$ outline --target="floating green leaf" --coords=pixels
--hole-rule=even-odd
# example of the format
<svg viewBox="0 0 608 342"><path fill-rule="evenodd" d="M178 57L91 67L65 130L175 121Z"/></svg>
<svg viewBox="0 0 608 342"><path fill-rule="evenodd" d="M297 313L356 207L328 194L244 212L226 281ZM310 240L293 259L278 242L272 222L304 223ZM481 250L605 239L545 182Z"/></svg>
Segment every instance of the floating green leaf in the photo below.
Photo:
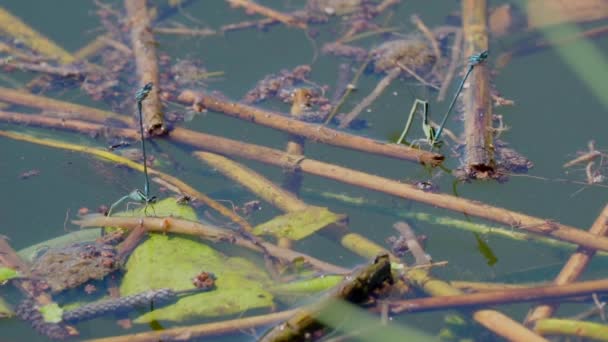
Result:
<svg viewBox="0 0 608 342"><path fill-rule="evenodd" d="M40 313L41 313L45 322L50 323L58 323L62 321L63 309L59 307L60 306L56 303L52 303L43 306L39 308Z"/></svg>
<svg viewBox="0 0 608 342"><path fill-rule="evenodd" d="M169 288L176 290L193 289L192 279L202 271L211 272L216 275L216 290L185 296L174 304L146 313L135 320L139 323L147 323L157 320L179 321L206 316L216 316L233 314L256 308L267 307L273 305L273 296L264 289L269 280L265 272L249 261L241 258L229 258L194 238L173 235L151 234L149 238L134 250L126 265L127 270L121 285L121 294L126 296L152 289ZM186 206L177 205L172 198L170 202L162 201L155 205L154 210L158 216L171 214L196 221L196 215L192 209ZM171 208L177 210L172 212Z"/></svg>
<svg viewBox="0 0 608 342"><path fill-rule="evenodd" d="M2 284L11 279L16 278L20 276L19 272L13 269L6 267L0 267L0 284Z"/></svg>
<svg viewBox="0 0 608 342"><path fill-rule="evenodd" d="M293 240L299 240L311 235L330 224L338 222L344 219L343 215L333 213L326 208L311 206L306 209L300 211L292 212L274 218L257 226L253 230L254 234L259 235L272 235L278 238L283 237Z"/></svg>

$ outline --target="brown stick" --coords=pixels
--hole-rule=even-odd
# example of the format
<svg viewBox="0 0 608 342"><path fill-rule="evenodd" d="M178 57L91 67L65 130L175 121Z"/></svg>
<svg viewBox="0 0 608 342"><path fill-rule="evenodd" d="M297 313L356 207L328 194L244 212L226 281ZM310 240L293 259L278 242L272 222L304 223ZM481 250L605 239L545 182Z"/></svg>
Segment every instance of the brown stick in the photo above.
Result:
<svg viewBox="0 0 608 342"><path fill-rule="evenodd" d="M608 292L608 279L603 279L563 285L557 285L543 286L521 289L516 289L449 296L432 297L407 300L396 301L390 304L392 312L396 313L407 312L419 312L433 310L442 310L468 307L475 306L486 306L543 300L552 300L570 297L576 297L598 293Z"/></svg>
<svg viewBox="0 0 608 342"><path fill-rule="evenodd" d="M126 335L96 339L86 340L88 342L155 342L164 340L183 339L185 338L190 339L206 336L221 335L229 333L242 332L248 329L264 326L287 319L297 312L297 309L262 315L228 320L220 322L208 323L191 326L166 329L159 331L152 331Z"/></svg>
<svg viewBox="0 0 608 342"><path fill-rule="evenodd" d="M554 281L554 285L562 285L575 282L584 271L595 254L595 250L587 249L583 247L579 247L576 252L572 254ZM525 324L532 325L538 320L551 317L558 307L558 303L551 305L541 305L536 307L531 311L526 319ZM608 206L607 204L593 224L589 231L590 234L595 234L598 236L605 236L608 232Z"/></svg>
<svg viewBox="0 0 608 342"><path fill-rule="evenodd" d="M77 117L84 120L88 120L102 123L109 119L117 120L128 125L133 123L132 119L129 117L110 112L72 103L53 99L41 96L34 95L24 92L8 88L0 87L0 101L36 108L47 111L52 111L65 114L69 117Z"/></svg>
<svg viewBox="0 0 608 342"><path fill-rule="evenodd" d="M509 210L446 194L425 192L412 185L323 162L291 156L279 150L269 148L179 128L175 128L169 136L175 142L187 144L196 148L223 154L242 157L281 167L297 165L305 172L349 184L416 201L438 207L500 223L529 232L544 235L597 250L608 251L608 238L594 235L576 228L545 219L538 218ZM91 133L97 132L104 127L100 125L74 120L63 120L38 116L5 112L0 111L0 120L5 121L45 126ZM137 140L137 134L133 130L125 129L115 129L115 133Z"/></svg>
<svg viewBox="0 0 608 342"><path fill-rule="evenodd" d="M148 14L147 0L125 0L125 5L127 13L130 19L131 31L131 43L133 52L135 56L136 69L139 80L142 86L147 83L152 82L154 86L143 105L142 110L144 126L145 131L152 135L162 135L166 133L166 128L163 122L163 109L159 97L159 75L154 37L151 30L151 19Z"/></svg>
<svg viewBox="0 0 608 342"><path fill-rule="evenodd" d="M325 272L341 274L348 273L347 269L330 264L310 256L290 249L282 248L270 243L264 242L254 242L230 230L203 224L199 222L190 221L169 217L109 217L100 215L96 215L72 222L83 227L103 227L108 226L132 229L142 226L149 232L171 233L184 234L199 236L205 239L213 241L226 241L255 251L264 253L267 252L276 257L287 262L291 262L297 258L303 258L314 267Z"/></svg>
<svg viewBox="0 0 608 342"><path fill-rule="evenodd" d="M376 86L372 92L367 96L358 104L346 115L340 120L339 128L343 129L349 127L352 121L355 120L364 109L370 107L371 105L384 91L394 80L398 78L402 71L398 68L392 68L387 74Z"/></svg>
<svg viewBox="0 0 608 342"><path fill-rule="evenodd" d="M260 5L252 1L248 0L227 0L232 6L237 7L244 7L248 11L262 15L266 17L280 22L288 26L295 26L302 29L307 29L307 24L295 17L284 13L279 12L270 8Z"/></svg>
<svg viewBox="0 0 608 342"><path fill-rule="evenodd" d="M192 105L197 109L207 108L213 111L221 112L230 116L305 137L319 142L356 150L383 155L389 157L417 162L433 166L439 165L443 160L443 156L397 144L386 143L341 132L318 125L303 122L285 117L279 114L234 102L226 101L214 96L189 90L185 90L179 95L178 100L183 103Z"/></svg>
<svg viewBox="0 0 608 342"><path fill-rule="evenodd" d="M493 141L491 125L492 112L490 90L489 69L484 62L475 66L469 77L470 88L463 90L464 112L465 125L464 130L466 144L465 151L465 171L471 178L485 178L492 175L494 171ZM469 56L484 51L488 49L487 19L487 7L486 0L462 0L464 44L465 55Z"/></svg>

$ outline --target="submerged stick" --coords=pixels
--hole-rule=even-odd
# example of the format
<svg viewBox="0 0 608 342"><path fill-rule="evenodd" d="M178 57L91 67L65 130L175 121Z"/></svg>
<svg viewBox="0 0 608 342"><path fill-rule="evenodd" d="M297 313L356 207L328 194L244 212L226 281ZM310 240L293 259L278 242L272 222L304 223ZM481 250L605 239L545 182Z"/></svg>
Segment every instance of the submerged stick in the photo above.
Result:
<svg viewBox="0 0 608 342"><path fill-rule="evenodd" d="M159 73L157 61L157 56L154 38L151 29L151 19L148 12L147 0L125 0L125 5L130 24L130 35L132 48L135 58L137 75L141 84L153 83L159 85ZM159 95L159 90L157 86L150 92L148 100L143 105L144 123L144 127L147 133L154 135L162 135L166 133L166 128L163 121L163 110Z"/></svg>
<svg viewBox="0 0 608 342"><path fill-rule="evenodd" d="M401 73L401 68L392 68L387 74L376 86L372 92L367 96L358 104L346 115L342 118L338 127L343 129L348 127L353 120L356 119L363 110L371 106L371 105L384 91L394 80L398 78Z"/></svg>
<svg viewBox="0 0 608 342"><path fill-rule="evenodd" d="M595 254L595 250L587 249L583 247L579 247L576 252L572 254L554 281L554 285L562 285L574 282L580 277ZM536 321L551 317L558 307L558 303L551 305L541 305L534 308L528 315L525 322L528 325L534 325ZM608 235L608 205L606 205L588 232L599 237Z"/></svg>
<svg viewBox="0 0 608 342"><path fill-rule="evenodd" d="M33 29L17 17L13 15L5 9L0 6L0 31L4 31L8 35L21 42L44 56L59 60L63 64L67 64L72 62L76 59L71 54Z"/></svg>
<svg viewBox="0 0 608 342"><path fill-rule="evenodd" d="M88 120L103 123L110 119L116 120L128 125L134 124L132 118L107 111L54 99L4 87L0 87L0 101L36 108L46 111L51 111L63 114L70 118L78 118L84 120Z"/></svg>
<svg viewBox="0 0 608 342"><path fill-rule="evenodd" d="M72 222L82 228L91 227L104 227L109 226L130 229L134 229L138 227L144 227L148 232L171 233L193 235L198 236L211 241L224 241L238 245L262 253L267 252L271 255L279 259L290 263L297 258L303 258L314 267L325 272L343 274L348 272L347 269L327 263L308 255L288 249L279 247L273 244L265 242L258 242L266 250L264 251L257 243L250 240L233 231L197 222L174 218L175 217L110 217L99 215L94 215Z"/></svg>
<svg viewBox="0 0 608 342"><path fill-rule="evenodd" d="M519 289L507 289L500 291L483 292L479 293L414 299L395 301L390 304L392 313L413 312L420 312L434 310L459 309L467 307L486 306L543 300L554 300L571 297L586 296L595 293L603 293L608 292L608 279L604 279L561 285L555 285L543 286Z"/></svg>
<svg viewBox="0 0 608 342"><path fill-rule="evenodd" d="M407 160L437 167L443 161L444 157L440 155L401 145L382 142L341 132L318 125L287 118L279 114L234 102L229 101L204 93L185 90L179 95L178 100L183 103L191 105L199 110L203 108L223 113L233 117L305 137L314 141L355 150L382 155L394 158Z"/></svg>
<svg viewBox="0 0 608 342"><path fill-rule="evenodd" d="M287 319L297 312L297 309L268 314L228 320L219 322L201 324L190 326L165 329L158 331L151 331L119 336L87 340L87 342L156 342L164 340L182 339L186 337L190 339L199 337L219 335L223 335L229 333L241 332Z"/></svg>
<svg viewBox="0 0 608 342"><path fill-rule="evenodd" d="M291 156L279 150L188 130L181 128L176 128L169 134L173 141L217 153L242 157L281 167L288 166L299 166L303 172L309 173L330 179L403 198L501 223L514 228L599 250L608 251L608 237L598 237L585 231L553 221L536 217L462 198L446 194L425 192L412 185L323 162L305 158ZM38 116L4 112L0 111L0 121L18 122L83 132L98 132L103 126L74 120L63 120ZM132 139L137 139L137 134L133 130L125 129L115 129L116 133Z"/></svg>
<svg viewBox="0 0 608 342"><path fill-rule="evenodd" d="M469 87L465 90L463 95L464 109L465 161L464 169L468 176L475 178L482 178L491 177L495 170L494 152L492 130L492 111L491 92L489 68L482 63L475 66L470 78ZM487 16L487 7L486 0L462 0L464 44L465 55L472 55L481 51L487 51L488 47Z"/></svg>

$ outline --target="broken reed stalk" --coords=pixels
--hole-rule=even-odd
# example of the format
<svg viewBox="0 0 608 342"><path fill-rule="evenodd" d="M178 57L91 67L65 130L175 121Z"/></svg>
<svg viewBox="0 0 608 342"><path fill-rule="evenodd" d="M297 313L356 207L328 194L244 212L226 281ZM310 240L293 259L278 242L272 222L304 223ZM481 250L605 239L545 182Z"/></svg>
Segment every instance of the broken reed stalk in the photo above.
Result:
<svg viewBox="0 0 608 342"><path fill-rule="evenodd" d="M138 79L141 85L151 82L155 85L143 105L144 130L149 134L158 136L166 133L166 128L163 121L163 111L162 104L159 97L159 74L155 41L151 26L151 19L148 12L147 0L125 0L125 6L129 19L131 44L134 55Z"/></svg>
<svg viewBox="0 0 608 342"><path fill-rule="evenodd" d="M261 5L249 0L227 0L230 5L236 7L243 7L246 11L259 14L266 17L280 22L288 26L295 26L301 29L307 29L307 24L299 19L291 15L279 12L268 7Z"/></svg>
<svg viewBox="0 0 608 342"><path fill-rule="evenodd" d="M21 42L32 49L49 58L56 59L63 64L73 63L76 59L71 54L30 27L19 18L13 15L5 9L0 6L0 31L4 31L8 35Z"/></svg>
<svg viewBox="0 0 608 342"><path fill-rule="evenodd" d="M595 254L595 250L579 247L576 252L572 254L562 269L553 282L556 285L562 285L575 282L580 277ZM558 303L550 305L546 304L535 307L528 315L525 321L525 325L532 326L539 320L551 317L558 307ZM608 233L608 206L607 204L593 224L589 231L590 234L594 234L598 236L606 236Z"/></svg>
<svg viewBox="0 0 608 342"><path fill-rule="evenodd" d="M154 342L166 340L176 340L185 338L190 339L207 336L222 335L230 333L242 333L246 330L268 325L274 323L287 319L297 312L297 309L268 314L235 319L218 322L201 324L197 325L164 329L159 331L154 331L144 332L126 335L87 340L85 342Z"/></svg>
<svg viewBox="0 0 608 342"><path fill-rule="evenodd" d="M608 292L608 279L579 282L570 284L542 286L519 289L507 289L500 291L495 291L448 296L393 301L390 305L392 313L420 312L434 310L459 309L467 307L488 306L543 300L553 300L570 297L588 296L594 293L603 293Z"/></svg>
<svg viewBox="0 0 608 342"><path fill-rule="evenodd" d="M378 141L341 132L315 124L311 124L288 118L280 114L222 99L216 96L190 90L184 90L178 97L178 101L193 106L195 110L201 111L206 108L212 111L223 113L233 117L301 136L314 141L350 149L387 156L392 158L401 159L422 163L426 165L435 166L439 165L445 158L441 155L401 145Z"/></svg>
<svg viewBox="0 0 608 342"><path fill-rule="evenodd" d="M289 319L266 332L258 341L263 342L304 341L311 340L310 336L321 337L332 331L332 328L318 318L327 312L339 301L349 302L356 305L366 302L376 294L394 283L391 271L389 255L380 255L372 263L353 272L347 277L329 293L310 305L300 309Z"/></svg>
<svg viewBox="0 0 608 342"><path fill-rule="evenodd" d="M486 178L492 175L495 167L492 128L492 114L491 89L489 76L490 72L486 62L475 65L469 78L469 87L463 91L464 114L465 156L465 163L464 170L471 178ZM462 0L462 16L464 40L464 52L467 57L488 50L487 13L487 7L486 0Z"/></svg>
<svg viewBox="0 0 608 342"><path fill-rule="evenodd" d="M8 88L0 87L0 101L36 108L46 111L50 111L56 113L60 116L67 118L75 118L102 123L110 119L129 125L133 124L133 118L121 115L115 113L64 101L52 99L47 97L30 94L25 92Z"/></svg>
<svg viewBox="0 0 608 342"><path fill-rule="evenodd" d="M123 165L140 172L144 171L142 164L107 151L89 147L61 142L48 139L40 139L20 134L10 132L0 131L0 135L14 139L59 148L91 154L97 157ZM153 169L148 168L149 174L160 178L174 185L183 193L198 200L232 221L247 232L253 230L249 223L231 210L198 191L179 179L175 177ZM38 121L29 121L30 123L38 125L45 123L53 122L55 126L60 128L78 130L82 132L96 133L103 128L98 125L86 123L81 123L72 125L68 122L62 127L57 125L60 119L52 118L38 117ZM133 139L137 139L138 135L135 131L127 129L121 129L121 136ZM12 113L12 117L19 116L23 116L27 119L37 117L32 115ZM7 112L0 112L0 117L4 118ZM22 120L21 123L29 122L26 120Z"/></svg>
<svg viewBox="0 0 608 342"><path fill-rule="evenodd" d="M237 156L281 167L298 167L304 172L352 185L411 200L500 223L528 232L538 234L598 250L608 251L608 238L600 237L570 226L474 201L446 194L426 192L412 185L339 166L297 156L291 156L279 150L193 131L177 127L170 134L170 139L175 142L225 155ZM50 127L87 133L99 133L104 126L75 120L68 120L0 111L0 121L12 122ZM115 128L113 133L136 140L138 135L132 130Z"/></svg>
<svg viewBox="0 0 608 342"><path fill-rule="evenodd" d="M549 335L554 336L559 335L572 336L573 340L579 340L608 341L608 326L604 323L599 323L565 319L541 319L535 326L535 332L536 332L542 335Z"/></svg>
<svg viewBox="0 0 608 342"><path fill-rule="evenodd" d="M14 269L18 271L26 277L31 274L29 265L23 261L9 244L4 236L0 236L0 265ZM12 281L15 287L28 297L32 298L38 305L43 306L55 303L54 302L51 296L46 292L38 290L35 283L30 280L26 279L15 279ZM63 323L59 323L53 328L54 332L63 337L76 336L79 334L78 330L74 327ZM42 322L37 322L43 325L48 323Z"/></svg>
<svg viewBox="0 0 608 342"><path fill-rule="evenodd" d="M298 258L302 258L313 267L324 272L341 274L348 273L349 270L323 261L302 253L285 248L279 247L273 244L260 241L259 243L251 240L231 230L221 228L203 224L203 223L168 217L110 217L99 215L92 215L73 222L73 223L82 227L105 227L109 226L130 229L134 229L142 225L149 232L168 233L185 234L198 236L211 241L223 241L237 245L261 253L267 252L272 256L289 263ZM264 251L260 246L260 245L266 250Z"/></svg>
<svg viewBox="0 0 608 342"><path fill-rule="evenodd" d="M357 118L362 111L371 106L373 102L377 99L392 82L398 78L401 73L401 69L396 67L388 71L386 75L376 86L373 91L360 102L347 114L340 120L339 128L344 129L350 126L351 122Z"/></svg>
<svg viewBox="0 0 608 342"><path fill-rule="evenodd" d="M199 159L205 162L229 178L247 188L261 198L275 207L285 212L295 212L308 209L310 206L289 192L282 189L275 185L268 179L254 171L246 167L224 157L216 154L205 152L196 152L195 156ZM349 232L345 232L340 229L335 229L331 231L332 237L337 238L344 247L365 258L373 258L380 254L389 254L389 252L378 244L357 233ZM399 259L391 254L391 258L397 263Z"/></svg>

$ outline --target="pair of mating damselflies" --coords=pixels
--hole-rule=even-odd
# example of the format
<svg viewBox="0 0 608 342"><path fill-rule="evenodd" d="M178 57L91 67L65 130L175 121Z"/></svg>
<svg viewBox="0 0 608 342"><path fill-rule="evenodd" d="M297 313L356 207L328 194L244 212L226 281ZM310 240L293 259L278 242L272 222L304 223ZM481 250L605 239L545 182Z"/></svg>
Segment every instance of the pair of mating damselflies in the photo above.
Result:
<svg viewBox="0 0 608 342"><path fill-rule="evenodd" d="M122 197L117 201L111 205L107 215L110 216L114 208L123 202L128 200L146 205L156 202L156 196L150 196L149 191L149 179L147 169L147 158L145 145L142 109L142 102L146 99L153 87L153 83L151 82L146 84L136 92L135 97L137 103L139 118L140 136L143 158L143 164L145 180L143 193L140 189L134 190L130 193Z"/></svg>
<svg viewBox="0 0 608 342"><path fill-rule="evenodd" d="M425 140L432 148L436 147L440 147L442 143L440 138L448 118L459 95L467 79L475 66L481 63L487 59L489 53L487 50L477 54L475 54L469 57L468 69L461 81L442 121L439 126L437 131L432 127L429 121L429 105L427 101L416 99L411 109L404 129L396 143L400 144L404 141L413 121L413 117L417 112L420 105L423 109L423 116L422 129L425 136Z"/></svg>

